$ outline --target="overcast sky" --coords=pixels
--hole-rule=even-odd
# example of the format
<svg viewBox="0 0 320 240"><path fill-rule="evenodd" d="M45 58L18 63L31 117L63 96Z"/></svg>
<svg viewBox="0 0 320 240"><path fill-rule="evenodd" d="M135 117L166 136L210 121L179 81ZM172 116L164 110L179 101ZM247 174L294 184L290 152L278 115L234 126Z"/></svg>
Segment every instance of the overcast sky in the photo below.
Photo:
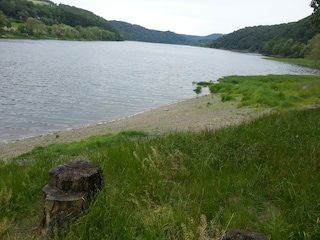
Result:
<svg viewBox="0 0 320 240"><path fill-rule="evenodd" d="M88 10L108 20L117 20L140 25L146 28L163 31L171 31L181 34L199 35L203 36L215 33L221 33L226 34L248 26L269 25L292 22L300 20L308 16L312 13L312 9L309 5L312 0L213 0L61 0L61 2L54 0L52 2L65 4Z"/></svg>

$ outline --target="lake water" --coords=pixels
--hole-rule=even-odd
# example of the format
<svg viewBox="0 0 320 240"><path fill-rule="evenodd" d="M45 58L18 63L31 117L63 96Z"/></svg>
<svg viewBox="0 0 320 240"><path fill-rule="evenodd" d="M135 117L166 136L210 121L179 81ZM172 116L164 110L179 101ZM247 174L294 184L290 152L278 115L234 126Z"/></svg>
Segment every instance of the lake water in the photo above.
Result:
<svg viewBox="0 0 320 240"><path fill-rule="evenodd" d="M233 75L299 74L320 75L319 71L288 64L265 60L261 55L247 54L188 46L159 44L135 42L84 42L43 40L39 41L27 40L0 40L0 141L9 141L32 136L109 121L134 114L163 105L189 98L195 97L193 82L216 80L222 76Z"/></svg>

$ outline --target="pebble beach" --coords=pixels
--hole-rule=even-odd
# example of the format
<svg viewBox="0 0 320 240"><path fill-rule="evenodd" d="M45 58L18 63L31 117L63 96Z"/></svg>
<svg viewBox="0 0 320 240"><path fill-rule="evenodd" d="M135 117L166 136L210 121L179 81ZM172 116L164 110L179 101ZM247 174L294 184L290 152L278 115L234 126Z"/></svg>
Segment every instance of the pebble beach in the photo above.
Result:
<svg viewBox="0 0 320 240"><path fill-rule="evenodd" d="M242 123L260 115L254 108L237 108L237 102L232 101L230 102L222 102L219 95L206 95L163 106L130 116L112 121L75 129L70 129L63 131L22 139L5 143L0 143L0 160L7 161L22 154L30 151L37 146L45 146L57 143L64 143L78 141L96 135L101 135L111 133L116 133L127 130L141 130L155 134L159 134L170 131L191 131L212 130Z"/></svg>

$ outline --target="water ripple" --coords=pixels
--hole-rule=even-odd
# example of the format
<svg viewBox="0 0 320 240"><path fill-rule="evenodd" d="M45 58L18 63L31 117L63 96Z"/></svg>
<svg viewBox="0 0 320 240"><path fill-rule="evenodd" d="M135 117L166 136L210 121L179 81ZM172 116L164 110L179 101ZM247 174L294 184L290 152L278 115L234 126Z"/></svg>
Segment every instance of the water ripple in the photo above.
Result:
<svg viewBox="0 0 320 240"><path fill-rule="evenodd" d="M306 74L319 75L319 71L287 64L264 60L260 55L235 53L233 52L186 46L129 42L80 42L58 41L4 40L0 40L1 55L0 66L0 141L8 141L55 131L113 120L147 110L159 106L195 96L193 82L216 80L222 76L233 75L297 74Z"/></svg>

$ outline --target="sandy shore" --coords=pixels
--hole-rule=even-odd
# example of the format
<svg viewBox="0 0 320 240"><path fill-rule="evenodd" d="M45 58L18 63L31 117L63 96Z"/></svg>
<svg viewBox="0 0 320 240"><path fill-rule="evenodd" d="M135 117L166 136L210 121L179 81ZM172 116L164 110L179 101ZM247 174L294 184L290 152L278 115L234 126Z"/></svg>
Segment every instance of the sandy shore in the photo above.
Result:
<svg viewBox="0 0 320 240"><path fill-rule="evenodd" d="M235 124L239 124L256 116L254 109L246 108L242 108L238 109L235 102L221 102L220 96L207 95L156 108L136 115L108 122L77 129L73 129L19 140L7 143L0 143L0 159L7 160L30 151L37 146L44 146L56 143L62 143L76 141L95 135L99 135L133 129L147 131L153 133L161 133L167 131L195 131L207 129L215 129Z"/></svg>

